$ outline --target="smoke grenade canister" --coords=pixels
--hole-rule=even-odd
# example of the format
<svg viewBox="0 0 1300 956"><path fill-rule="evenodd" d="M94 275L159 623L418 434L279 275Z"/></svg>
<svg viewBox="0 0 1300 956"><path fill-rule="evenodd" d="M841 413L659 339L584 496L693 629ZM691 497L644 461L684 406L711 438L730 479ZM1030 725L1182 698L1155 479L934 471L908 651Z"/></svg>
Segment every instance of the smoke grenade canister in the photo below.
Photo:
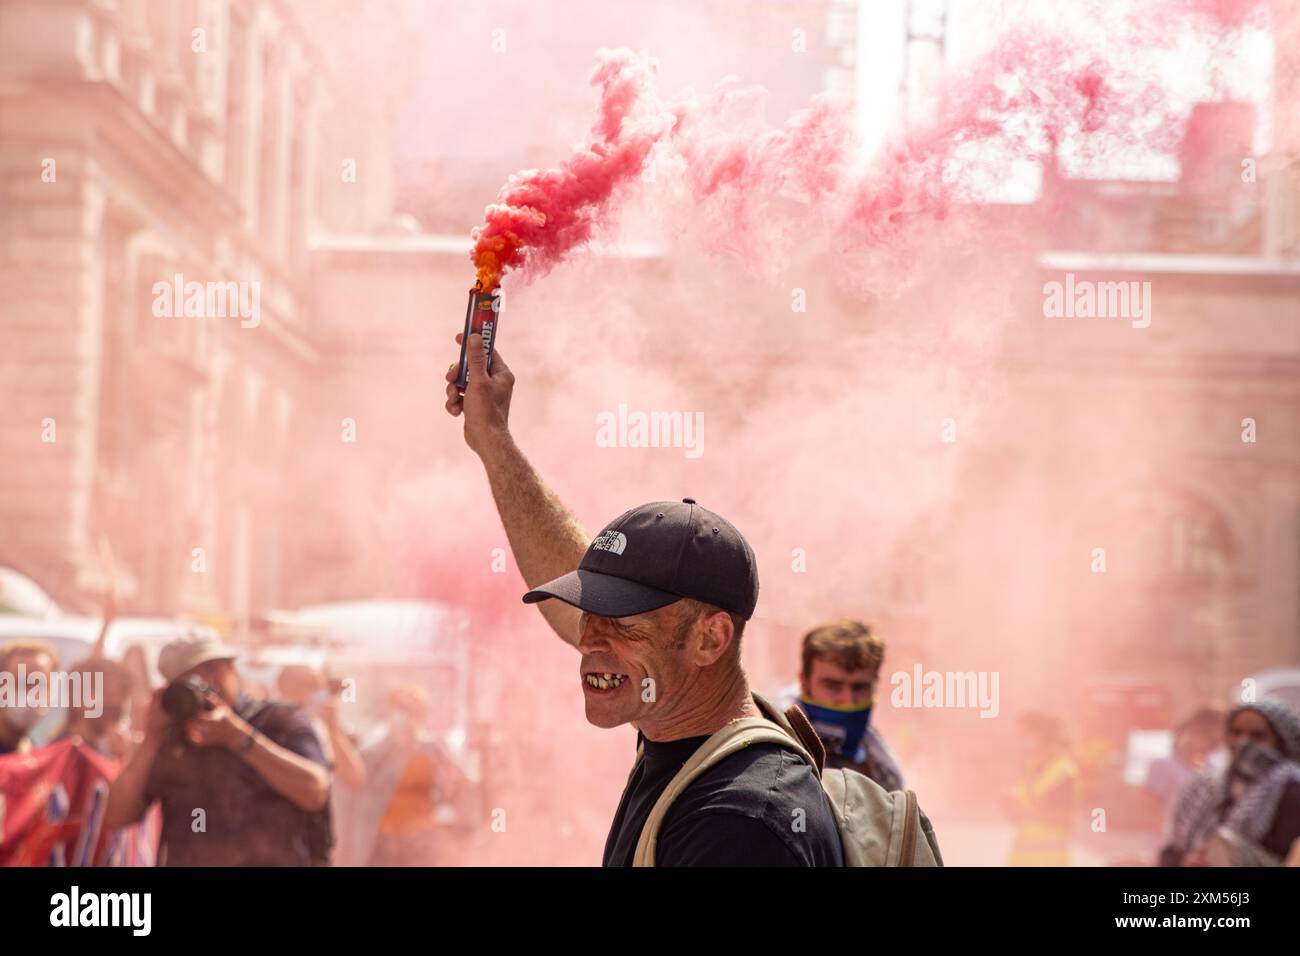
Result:
<svg viewBox="0 0 1300 956"><path fill-rule="evenodd" d="M500 291L483 292L477 284L470 290L461 347L456 385L462 391L467 387L469 370L468 365L468 351L470 334L477 331L482 337L486 369L491 370L493 351L502 304Z"/></svg>

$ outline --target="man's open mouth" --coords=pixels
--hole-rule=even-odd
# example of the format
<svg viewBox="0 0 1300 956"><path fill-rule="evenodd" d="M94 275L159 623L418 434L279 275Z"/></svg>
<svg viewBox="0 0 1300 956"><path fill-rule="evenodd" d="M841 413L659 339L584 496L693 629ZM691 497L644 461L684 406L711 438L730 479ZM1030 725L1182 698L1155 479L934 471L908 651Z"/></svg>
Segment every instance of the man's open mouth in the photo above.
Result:
<svg viewBox="0 0 1300 956"><path fill-rule="evenodd" d="M622 685L627 679L627 675L606 672L602 673L588 673L584 675L584 681L590 687L603 690L614 689Z"/></svg>

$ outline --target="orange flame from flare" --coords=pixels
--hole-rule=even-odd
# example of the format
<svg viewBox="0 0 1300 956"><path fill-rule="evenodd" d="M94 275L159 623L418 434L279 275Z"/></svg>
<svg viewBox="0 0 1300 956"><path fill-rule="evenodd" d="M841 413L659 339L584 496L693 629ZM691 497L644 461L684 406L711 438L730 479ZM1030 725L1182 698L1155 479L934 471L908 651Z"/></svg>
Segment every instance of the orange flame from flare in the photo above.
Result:
<svg viewBox="0 0 1300 956"><path fill-rule="evenodd" d="M511 259L522 243L514 232L481 241L473 253L479 290L485 292L493 292L498 287L501 275L503 259Z"/></svg>

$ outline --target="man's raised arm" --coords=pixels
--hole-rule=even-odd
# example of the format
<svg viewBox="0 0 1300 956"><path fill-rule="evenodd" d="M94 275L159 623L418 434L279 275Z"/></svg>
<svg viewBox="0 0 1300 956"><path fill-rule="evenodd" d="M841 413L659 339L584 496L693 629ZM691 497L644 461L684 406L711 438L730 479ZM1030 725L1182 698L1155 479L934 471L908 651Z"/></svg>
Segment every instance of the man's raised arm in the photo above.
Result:
<svg viewBox="0 0 1300 956"><path fill-rule="evenodd" d="M527 587L532 588L576 569L590 544L590 537L549 487L543 481L514 442L508 428L508 413L515 379L499 351L494 351L492 373L485 370L481 336L472 334L468 348L469 382L463 396L454 385L457 368L453 363L447 374L447 411L454 416L465 413L464 439L484 464L494 499L513 553ZM567 643L577 645L580 611L560 600L546 600L537 605L548 623Z"/></svg>

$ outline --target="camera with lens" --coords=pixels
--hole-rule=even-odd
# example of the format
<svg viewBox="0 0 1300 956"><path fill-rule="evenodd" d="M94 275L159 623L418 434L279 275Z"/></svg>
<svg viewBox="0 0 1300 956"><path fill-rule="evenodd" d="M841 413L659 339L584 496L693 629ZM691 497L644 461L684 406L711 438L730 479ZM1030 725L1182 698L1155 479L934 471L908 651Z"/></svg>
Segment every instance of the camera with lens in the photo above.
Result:
<svg viewBox="0 0 1300 956"><path fill-rule="evenodd" d="M163 710L176 721L188 720L200 713L213 709L214 705L208 698L211 688L202 680L194 675L174 680L164 691L162 699Z"/></svg>

